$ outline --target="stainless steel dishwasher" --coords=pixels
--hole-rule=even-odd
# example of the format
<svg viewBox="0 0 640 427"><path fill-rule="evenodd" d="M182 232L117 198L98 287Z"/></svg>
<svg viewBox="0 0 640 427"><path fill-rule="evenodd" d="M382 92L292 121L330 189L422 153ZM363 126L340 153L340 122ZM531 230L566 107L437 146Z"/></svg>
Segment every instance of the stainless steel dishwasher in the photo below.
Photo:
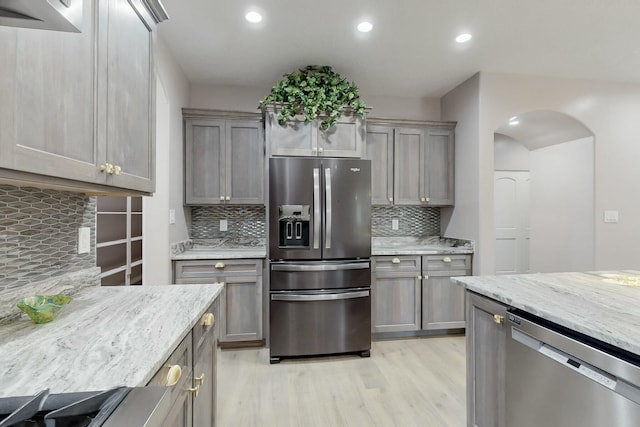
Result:
<svg viewBox="0 0 640 427"><path fill-rule="evenodd" d="M638 356L576 332L521 312L508 313L508 331L506 351L506 427L640 427L640 369Z"/></svg>

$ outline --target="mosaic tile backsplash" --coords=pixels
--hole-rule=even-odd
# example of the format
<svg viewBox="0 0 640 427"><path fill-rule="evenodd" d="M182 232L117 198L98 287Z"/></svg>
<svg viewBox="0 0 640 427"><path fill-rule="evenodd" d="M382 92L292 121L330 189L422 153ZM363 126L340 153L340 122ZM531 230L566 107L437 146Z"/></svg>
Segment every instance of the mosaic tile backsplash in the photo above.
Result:
<svg viewBox="0 0 640 427"><path fill-rule="evenodd" d="M87 227L91 228L91 242L95 242L96 198L74 193L4 185L0 185L0 291L24 285L63 274L96 266L95 251L92 243L90 253L77 255L78 227Z"/></svg>
<svg viewBox="0 0 640 427"><path fill-rule="evenodd" d="M264 206L198 206L192 207L191 214L191 225L190 236L194 244L206 245L211 239L230 238L234 239L247 238L263 239L266 238L266 215ZM227 219L227 231L220 231L219 224L222 219Z"/></svg>
<svg viewBox="0 0 640 427"><path fill-rule="evenodd" d="M413 236L416 237L440 236L440 208L413 206L374 206L372 209L372 237L379 237ZM392 230L392 219L398 219L398 230Z"/></svg>
<svg viewBox="0 0 640 427"><path fill-rule="evenodd" d="M207 245L212 239L229 238L233 239L248 238L256 238L261 239L266 237L265 224L266 219L265 208L261 206L216 206L210 207L198 206L192 208L192 219L190 236L194 244ZM418 237L440 236L440 209L415 206L401 206L383 207L373 206L372 211L372 237L381 237L412 236ZM228 231L224 232L219 230L219 221L225 218L228 222ZM399 230L392 230L392 219L398 219L399 225Z"/></svg>

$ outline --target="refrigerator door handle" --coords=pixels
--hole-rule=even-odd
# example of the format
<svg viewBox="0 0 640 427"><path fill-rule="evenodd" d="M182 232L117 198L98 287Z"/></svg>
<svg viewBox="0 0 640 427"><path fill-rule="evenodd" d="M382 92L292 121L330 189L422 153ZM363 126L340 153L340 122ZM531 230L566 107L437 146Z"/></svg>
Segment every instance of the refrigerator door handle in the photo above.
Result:
<svg viewBox="0 0 640 427"><path fill-rule="evenodd" d="M321 222L320 205L320 172L319 168L313 168L313 202L314 206L313 227L313 249L319 249L320 229Z"/></svg>
<svg viewBox="0 0 640 427"><path fill-rule="evenodd" d="M329 271L352 270L366 269L370 268L370 262L360 262L358 263L328 264L272 264L271 269L275 271L291 271L295 272L316 271Z"/></svg>
<svg viewBox="0 0 640 427"><path fill-rule="evenodd" d="M342 300L369 297L369 292L367 289L366 291L348 292L343 293L323 294L271 294L271 301L293 301L306 302L319 301Z"/></svg>
<svg viewBox="0 0 640 427"><path fill-rule="evenodd" d="M325 236L325 248L330 250L331 246L332 222L332 199L331 176L331 169L326 167L325 172L325 190L326 194L325 199L325 219L326 223Z"/></svg>

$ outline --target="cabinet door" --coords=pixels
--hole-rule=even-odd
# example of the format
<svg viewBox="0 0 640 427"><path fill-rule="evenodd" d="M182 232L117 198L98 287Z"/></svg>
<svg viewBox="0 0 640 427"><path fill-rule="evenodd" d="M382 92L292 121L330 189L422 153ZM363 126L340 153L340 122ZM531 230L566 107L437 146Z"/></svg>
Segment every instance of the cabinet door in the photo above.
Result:
<svg viewBox="0 0 640 427"><path fill-rule="evenodd" d="M438 272L426 273L423 277L422 284L423 288L422 293L422 330L465 328L465 296L464 287L454 284L449 278L453 276L460 276L469 274L465 271L457 272Z"/></svg>
<svg viewBox="0 0 640 427"><path fill-rule="evenodd" d="M393 175L394 171L393 164L394 153L393 132L393 128L385 126L368 125L367 132L364 158L371 160L372 178L372 205L393 205Z"/></svg>
<svg viewBox="0 0 640 427"><path fill-rule="evenodd" d="M193 387L198 387L198 395L193 397L193 427L209 427L214 426L216 401L215 399L216 383L215 371L216 357L215 341L212 333L202 345L198 353L194 355L194 380Z"/></svg>
<svg viewBox="0 0 640 427"><path fill-rule="evenodd" d="M270 150L272 156L317 156L317 129L316 123L312 122L305 124L303 120L288 121L285 125L280 125L277 121L277 113L273 112L267 112L265 116L266 118L266 129Z"/></svg>
<svg viewBox="0 0 640 427"><path fill-rule="evenodd" d="M231 199L226 203L239 204L264 204L264 142L261 122L243 121L227 121L226 126L226 150L225 199L227 195Z"/></svg>
<svg viewBox="0 0 640 427"><path fill-rule="evenodd" d="M506 329L504 322L506 314L506 307L498 302L485 298L471 292L467 292L467 331L466 338L467 360L467 387L468 427L505 427L505 379L506 367L505 363Z"/></svg>
<svg viewBox="0 0 640 427"><path fill-rule="evenodd" d="M95 133L96 74L96 50L97 30L94 20L96 13L96 2L85 0L83 4L82 34L4 27L0 27L0 168L4 168L93 183L104 183L104 175L100 173L97 163L97 140Z"/></svg>
<svg viewBox="0 0 640 427"><path fill-rule="evenodd" d="M187 392L183 392L178 398L170 410L166 418L162 423L162 427L192 427L193 414L191 394Z"/></svg>
<svg viewBox="0 0 640 427"><path fill-rule="evenodd" d="M256 277L228 276L224 278L224 289L221 296L221 330L220 341L250 341L262 339L262 280L261 276Z"/></svg>
<svg viewBox="0 0 640 427"><path fill-rule="evenodd" d="M318 123L316 127L318 133L317 138L317 143L318 155L328 157L347 157L360 158L362 154L365 136L365 127L361 118L358 116L350 114L345 114L340 117L335 125L325 131L321 130Z"/></svg>
<svg viewBox="0 0 640 427"><path fill-rule="evenodd" d="M426 190L425 195L428 205L437 205L441 206L454 204L454 132L451 130L427 129L426 143L427 147L425 151L426 156L425 163L426 164L425 185Z"/></svg>
<svg viewBox="0 0 640 427"><path fill-rule="evenodd" d="M104 152L99 153L100 163L111 163L122 171L107 175L107 184L118 187L150 192L154 192L155 136L155 73L152 54L153 50L155 24L141 0L108 0L106 13L101 13L100 24L107 29L101 44L99 78L106 82L106 87L100 87L104 115L100 118L105 121L99 125L99 135L104 135Z"/></svg>
<svg viewBox="0 0 640 427"><path fill-rule="evenodd" d="M404 272L384 272L376 271L372 289L372 302L373 306L372 315L372 332L395 332L419 330L421 318L420 309L421 300L420 295L421 291L420 286L419 273L410 271Z"/></svg>
<svg viewBox="0 0 640 427"><path fill-rule="evenodd" d="M423 170L424 166L424 151L425 147L423 130L418 128L396 128L395 133L394 156L394 203L397 205L417 205L422 204L420 200L423 194L424 180Z"/></svg>
<svg viewBox="0 0 640 427"><path fill-rule="evenodd" d="M220 198L224 198L225 187L224 180L226 166L224 149L225 141L225 121L207 120L190 120L185 121L185 204L218 204L223 202Z"/></svg>

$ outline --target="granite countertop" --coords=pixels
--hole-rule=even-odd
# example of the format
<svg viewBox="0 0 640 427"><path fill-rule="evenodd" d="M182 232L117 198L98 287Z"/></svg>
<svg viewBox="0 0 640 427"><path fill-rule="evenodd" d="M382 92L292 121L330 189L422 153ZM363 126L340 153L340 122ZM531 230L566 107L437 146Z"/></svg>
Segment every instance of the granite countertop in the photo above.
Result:
<svg viewBox="0 0 640 427"><path fill-rule="evenodd" d="M453 281L462 285L467 289L592 337L636 354L640 354L640 271L579 272L490 276L477 276L455 277Z"/></svg>
<svg viewBox="0 0 640 427"><path fill-rule="evenodd" d="M172 260L190 260L213 259L238 259L265 258L267 254L265 239L208 239L206 242L200 243L189 240L172 248Z"/></svg>
<svg viewBox="0 0 640 427"><path fill-rule="evenodd" d="M432 237L374 237L372 240L372 255L413 255L446 254L474 254L474 241L442 237L434 236Z"/></svg>
<svg viewBox="0 0 640 427"><path fill-rule="evenodd" d="M88 288L74 297L53 322L39 325L33 323L26 315L0 327L0 397L7 396L32 395L46 388L52 393L101 390L119 386L144 386L148 382L221 292L222 285L185 285L106 287Z"/></svg>

